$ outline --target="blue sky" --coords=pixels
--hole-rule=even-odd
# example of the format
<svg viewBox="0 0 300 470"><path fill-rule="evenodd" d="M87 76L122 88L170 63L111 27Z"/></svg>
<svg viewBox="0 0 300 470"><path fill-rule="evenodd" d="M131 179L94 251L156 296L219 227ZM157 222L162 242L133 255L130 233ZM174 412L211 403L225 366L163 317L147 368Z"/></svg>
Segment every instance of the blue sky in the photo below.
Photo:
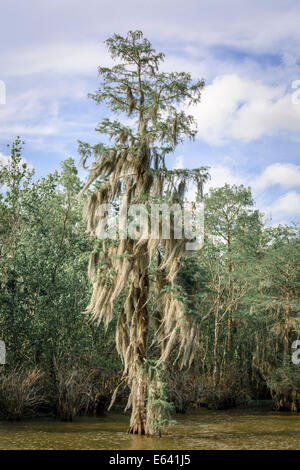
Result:
<svg viewBox="0 0 300 470"><path fill-rule="evenodd" d="M197 120L199 132L195 141L178 146L170 165L191 168L204 165L211 166L211 186L219 186L225 183L251 185L257 206L271 219L270 224L300 221L300 1L237 0L219 1L133 0L108 2L101 0L54 0L50 2L37 0L1 0L0 58L0 80L6 84L6 104L0 104L0 160L5 161L7 153L6 144L12 142L18 134L26 141L24 156L34 167L38 176L46 174L59 166L60 161L71 156L78 162L77 139L94 143L102 137L93 132L96 124L108 113L86 96L98 86L97 66L112 64L102 41L116 32L124 34L131 29L141 29L156 49L167 53L162 69L190 71L194 77L205 78L206 84L201 103L190 110Z"/></svg>

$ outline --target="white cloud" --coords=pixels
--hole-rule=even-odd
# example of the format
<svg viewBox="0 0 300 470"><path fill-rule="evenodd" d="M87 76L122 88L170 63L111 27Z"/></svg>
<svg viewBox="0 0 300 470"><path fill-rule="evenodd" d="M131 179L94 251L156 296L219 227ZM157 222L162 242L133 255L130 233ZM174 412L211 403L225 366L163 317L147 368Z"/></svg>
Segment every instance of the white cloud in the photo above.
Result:
<svg viewBox="0 0 300 470"><path fill-rule="evenodd" d="M72 82L68 89L67 80L61 84L61 88L56 88L54 83L52 89L49 83L45 88L34 88L11 95L6 105L1 108L0 121L0 138L7 142L11 141L18 135L27 140L30 138L37 142L40 140L40 148L49 150L50 147L55 149L59 145L59 141L63 140L67 143L76 141L78 137L88 132L92 132L98 119L93 114L89 112L89 108L85 107L88 101L86 97L87 93L80 92L81 87L80 81ZM81 114L76 112L65 114L64 109L75 105L75 109L81 105Z"/></svg>
<svg viewBox="0 0 300 470"><path fill-rule="evenodd" d="M1 151L0 154L0 167L3 166L9 165L10 163L10 158L9 156L4 154ZM28 168L32 170L34 167L32 163L27 161L28 160L23 157L22 156L20 164L26 163L28 167Z"/></svg>
<svg viewBox="0 0 300 470"><path fill-rule="evenodd" d="M243 185L246 187L250 186L254 195L256 196L263 191L266 190L276 184L278 184L283 188L287 188L300 187L300 166L289 163L283 164L279 163L275 163L268 166L259 174L254 175L246 172L246 170L242 171L230 166L222 165L212 165L209 171L211 177L205 184L205 192L208 192L209 188L218 188L224 186L225 184L234 185Z"/></svg>
<svg viewBox="0 0 300 470"><path fill-rule="evenodd" d="M211 167L210 172L211 178L206 184L206 188L211 188L209 187L215 188L224 186L226 183L232 185L239 185L244 184L242 185L248 186L248 176L244 175L233 170L227 166L217 165Z"/></svg>
<svg viewBox="0 0 300 470"><path fill-rule="evenodd" d="M7 55L1 66L1 72L6 76L19 76L39 74L47 74L60 75L64 74L93 75L97 75L97 67L100 65L105 66L109 66L113 63L106 50L103 43L94 41L90 42L57 43L53 43L41 45L15 51L13 55Z"/></svg>
<svg viewBox="0 0 300 470"><path fill-rule="evenodd" d="M8 156L7 156L4 154L0 152L0 165L6 165L8 162Z"/></svg>
<svg viewBox="0 0 300 470"><path fill-rule="evenodd" d="M276 163L266 167L260 174L254 177L248 173L235 170L235 169L228 166L217 165L213 166L210 170L211 179L205 185L205 194L211 188L223 187L226 183L230 185L243 185L246 187L250 186L256 202L256 207L262 212L266 214L267 218L271 217L277 223L283 220L288 224L288 220L300 215L300 193L294 190L287 192L278 198L271 204L266 204L265 200L268 194L263 192L275 184L279 184L284 188L300 187L300 166L289 163L285 164ZM195 197L195 190L191 192L191 196Z"/></svg>
<svg viewBox="0 0 300 470"><path fill-rule="evenodd" d="M102 0L53 0L49 2L40 2L33 0L18 3L18 15L15 14L16 1L12 0L2 10L3 22L2 27L4 39L11 29L11 25L15 24L16 37L19 33L21 42L36 36L36 31L47 37L59 36L67 37L95 35L109 35L115 32L123 33L131 29L141 28L148 36L174 41L197 41L206 48L217 43L250 49L254 51L267 51L272 53L276 47L286 51L286 41L292 42L293 48L297 52L300 37L299 24L299 3L295 1L274 0L270 1L249 0L245 2L229 0L224 4L218 0L187 0L183 2L179 0L144 0L142 9L138 0L109 2ZM28 34L20 34L20 30L25 32Z"/></svg>
<svg viewBox="0 0 300 470"><path fill-rule="evenodd" d="M208 193L210 188L218 188L224 186L226 183L230 185L243 185L247 188L250 184L249 183L250 178L246 175L238 172L234 170L227 166L219 165L215 165L210 168L209 173L211 178L204 184L204 194ZM188 200L195 201L196 197L196 186L192 184L188 187L187 198Z"/></svg>
<svg viewBox="0 0 300 470"><path fill-rule="evenodd" d="M273 87L264 85L260 82L243 79L236 74L217 76L212 84L207 86L203 93L202 102L192 111L198 123L198 137L212 145L222 145L232 139L247 142L257 139L265 135L274 135L281 132L300 133L300 105L293 104L291 95L282 87Z"/></svg>
<svg viewBox="0 0 300 470"><path fill-rule="evenodd" d="M89 7L89 22L84 25L79 39L75 26L79 18L83 22L87 20L86 7L75 0L76 8L66 7L55 2L45 9L49 17L70 29L70 36L65 29L61 35L57 34L55 41L43 34L43 42L20 41L12 45L8 44L1 61L1 74L9 79L16 77L32 77L34 88L9 99L23 101L24 106L6 106L2 115L2 135L7 136L11 123L6 124L7 114L27 123L20 130L32 129L43 135L54 134L57 129L53 124L51 108L47 109L49 96L62 100L65 96L82 97L87 93L87 76L96 78L98 65L108 66L113 63L102 40L116 30L124 34L129 28L136 29L127 19L133 15L132 22L137 22L158 49L169 50L166 61L162 65L163 70L189 70L194 77L211 77L218 75L204 90L201 104L192 110L199 124L199 137L210 144L222 145L232 139L247 142L266 135L273 135L281 132L300 133L300 106L292 105L290 95L286 93L287 82L286 67L295 69L300 52L290 47L287 52L277 45L278 35L283 39L288 36L287 21L290 20L289 36L295 39L299 33L295 20L295 9L275 6L268 17L255 17L253 8L248 6L246 10L238 8L235 2L230 2L232 9L228 8L221 15L218 8L211 4L198 16L198 2L191 2L191 10L182 9L177 1L173 10L169 1L160 6L160 17L154 19L152 2L145 6L148 15L139 15L134 0L128 5L118 5L118 19L114 13L117 7L110 5L101 6L101 1L86 0ZM276 66L276 83L286 82L284 87L274 87L262 84L274 79L274 66L262 65L251 56L251 50L260 53L265 49L272 53L271 46L276 44L275 53L282 56L282 67ZM245 50L250 56L238 61L232 57L224 59L219 55L214 53L213 48L221 45ZM268 35L264 26L257 32L257 25L262 19L268 26ZM236 20L226 26L226 15L231 18L233 13ZM162 17L174 18L161 28ZM260 76L262 81L242 77ZM38 119L38 123L26 121L32 117ZM255 8L264 11L262 4L257 4ZM101 12L101 32L99 28L99 12ZM105 19L110 17L112 22L108 25ZM88 24L90 35L84 30ZM39 116L45 116L44 120L39 121ZM177 41L173 41L174 33ZM159 38L158 46L155 38ZM46 83L45 90L41 87ZM177 28L177 22L182 26Z"/></svg>
<svg viewBox="0 0 300 470"><path fill-rule="evenodd" d="M300 165L297 165L289 163L284 164L282 163L275 163L268 166L258 178L256 178L253 185L256 191L263 190L272 185L278 184L286 188L292 188L290 187L300 186Z"/></svg>
<svg viewBox="0 0 300 470"><path fill-rule="evenodd" d="M270 206L264 209L274 217L278 218L288 216L296 216L300 215L300 194L295 191L290 191L285 194L279 198Z"/></svg>
<svg viewBox="0 0 300 470"><path fill-rule="evenodd" d="M184 167L184 157L181 155L179 155L179 157L178 155L174 164L173 169L183 169Z"/></svg>
<svg viewBox="0 0 300 470"><path fill-rule="evenodd" d="M78 138L94 140L93 130L103 111L83 105L86 95L97 87L97 65L109 66L112 62L102 41L116 32L124 35L129 29L141 29L157 50L166 51L166 61L161 65L164 71L183 70L190 72L193 77L204 77L208 84L203 91L202 103L188 111L194 112L199 125L199 138L212 145L230 144L233 151L232 162L222 158L221 164L211 168L212 180L206 184L206 190L210 187L221 187L224 183L252 186L260 208L265 207L277 214L276 210L282 210L286 200L295 201L294 191L299 181L299 167L291 164L274 163L256 175L247 173L245 159L241 168L234 164L243 154L242 144L267 136L287 135L287 139L299 140L300 120L300 105L293 105L291 99L291 82L299 78L299 50L300 32L299 23L300 3L293 0L286 2L282 0L241 2L228 0L225 7L219 0L188 0L184 3L177 0L146 0L141 8L137 0L109 2L102 0L54 0L47 2L10 0L1 10L2 23L0 33L1 77L7 84L7 104L1 107L0 124L0 136L6 143L18 135L24 136L31 146L40 151L33 157L37 160L43 158L43 151L64 154ZM271 162L280 162L275 142L269 142L275 152ZM183 156L178 156L174 168L182 168L184 164ZM267 189L275 185L280 185L268 193ZM277 198L277 206L270 203ZM291 192L282 196L283 191Z"/></svg>
<svg viewBox="0 0 300 470"><path fill-rule="evenodd" d="M297 55L293 53L293 54L286 52L285 52L282 57L283 63L287 66L293 66L297 64L298 57Z"/></svg>

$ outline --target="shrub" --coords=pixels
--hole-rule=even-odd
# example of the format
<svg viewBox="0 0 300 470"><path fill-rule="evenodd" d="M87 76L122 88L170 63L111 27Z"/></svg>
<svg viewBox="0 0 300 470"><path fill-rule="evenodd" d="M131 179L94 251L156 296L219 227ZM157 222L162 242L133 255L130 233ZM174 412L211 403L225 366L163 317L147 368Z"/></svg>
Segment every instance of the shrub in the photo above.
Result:
<svg viewBox="0 0 300 470"><path fill-rule="evenodd" d="M43 394L41 392L41 388L39 381L42 375L40 371L36 368L25 371L21 366L6 375L2 375L0 378L0 413L3 418L11 420L20 420L28 414L31 414L39 405L45 401Z"/></svg>

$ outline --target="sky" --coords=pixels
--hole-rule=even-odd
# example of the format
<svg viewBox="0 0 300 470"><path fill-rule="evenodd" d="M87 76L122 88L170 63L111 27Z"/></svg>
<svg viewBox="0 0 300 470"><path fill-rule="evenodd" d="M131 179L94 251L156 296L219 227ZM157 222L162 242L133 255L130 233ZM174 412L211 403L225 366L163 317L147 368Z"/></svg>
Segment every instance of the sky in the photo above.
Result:
<svg viewBox="0 0 300 470"><path fill-rule="evenodd" d="M156 50L167 54L161 69L167 71L189 71L194 78L204 78L206 83L200 103L190 108L189 112L194 115L198 126L196 140L178 146L169 162L170 167L193 168L205 165L210 167L211 179L206 188L221 186L226 183L251 186L258 209L265 213L268 224L300 222L300 0L230 0L224 1L180 0L129 0L123 1L83 0L0 0L0 161L7 161L7 147L18 135L25 140L24 158L35 168L37 176L43 176L59 167L61 160L72 156L78 164L78 139L93 144L102 139L93 129L103 117L109 117L106 110L87 98L87 94L96 90L99 83L97 67L112 64L103 41L115 33L124 35L130 30L141 29Z"/></svg>

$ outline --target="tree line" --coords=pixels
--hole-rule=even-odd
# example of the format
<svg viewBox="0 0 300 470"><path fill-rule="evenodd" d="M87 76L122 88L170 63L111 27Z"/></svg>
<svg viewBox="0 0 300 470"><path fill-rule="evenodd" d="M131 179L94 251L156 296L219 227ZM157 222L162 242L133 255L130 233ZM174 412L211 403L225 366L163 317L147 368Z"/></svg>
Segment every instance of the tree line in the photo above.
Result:
<svg viewBox="0 0 300 470"><path fill-rule="evenodd" d="M61 170L39 179L33 178L33 172L21 157L22 143L18 138L13 144L7 165L1 166L0 177L2 191L0 205L1 217L0 290L0 333L7 346L7 365L1 366L0 393L0 407L3 417L18 418L30 411L52 413L63 419L71 419L83 413L94 414L107 408L115 388L121 383L122 365L115 348L114 329L121 314L128 286L124 288L114 305L112 324L107 329L90 321L84 312L91 296L91 286L87 277L88 264L94 241L86 232L86 225L82 216L83 202L77 197L84 184L78 177L75 162L71 158L61 163ZM291 362L293 341L299 338L299 229L296 225L271 227L264 226L262 214L255 210L250 188L226 185L221 188L212 188L205 196L205 241L202 249L188 254L182 259L176 280L178 298L184 303L186 311L200 325L195 356L189 370L168 364L167 383L163 371L156 369L161 395L156 404L162 412L170 404L180 412L184 412L190 403L217 408L246 404L251 399L273 398L276 409L299 410L299 366ZM154 329L151 324L148 344L150 348L149 371L159 356L159 352L153 342ZM148 307L155 318L157 299L154 292ZM117 395L117 402L122 403L127 393L126 389ZM171 360L176 358L180 344L171 353ZM157 419L157 427L163 424Z"/></svg>

